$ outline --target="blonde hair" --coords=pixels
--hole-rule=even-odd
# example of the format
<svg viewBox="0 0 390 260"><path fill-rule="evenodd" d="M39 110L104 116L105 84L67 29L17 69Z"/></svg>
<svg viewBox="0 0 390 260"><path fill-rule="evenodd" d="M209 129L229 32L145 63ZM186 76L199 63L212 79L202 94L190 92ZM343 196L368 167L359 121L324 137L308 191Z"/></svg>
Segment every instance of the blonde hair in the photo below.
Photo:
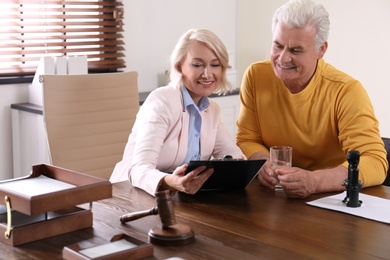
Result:
<svg viewBox="0 0 390 260"><path fill-rule="evenodd" d="M171 66L170 77L171 83L176 84L176 86L180 86L182 82L182 74L179 68L180 67L180 63L184 61L189 50L189 47L192 41L198 41L203 43L214 52L218 59L221 65L222 69L222 75L221 80L216 88L215 93L220 94L224 94L232 89L232 85L228 80L226 74L226 70L230 68L228 52L225 46L219 38L212 32L206 29L191 29L180 37L171 55Z"/></svg>

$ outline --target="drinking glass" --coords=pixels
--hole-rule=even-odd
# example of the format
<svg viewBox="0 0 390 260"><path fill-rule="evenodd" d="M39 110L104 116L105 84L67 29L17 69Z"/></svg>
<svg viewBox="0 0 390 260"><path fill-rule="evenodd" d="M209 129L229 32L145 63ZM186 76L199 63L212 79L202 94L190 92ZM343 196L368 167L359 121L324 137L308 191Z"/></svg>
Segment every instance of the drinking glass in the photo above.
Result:
<svg viewBox="0 0 390 260"><path fill-rule="evenodd" d="M271 167L274 171L277 167L283 166L286 166L291 167L292 165L292 147L288 146L283 146L279 145L281 146L272 146L270 149L270 161ZM282 186L279 183L278 176L275 172L274 175L275 179L276 178L278 182L275 188L275 190L282 190Z"/></svg>

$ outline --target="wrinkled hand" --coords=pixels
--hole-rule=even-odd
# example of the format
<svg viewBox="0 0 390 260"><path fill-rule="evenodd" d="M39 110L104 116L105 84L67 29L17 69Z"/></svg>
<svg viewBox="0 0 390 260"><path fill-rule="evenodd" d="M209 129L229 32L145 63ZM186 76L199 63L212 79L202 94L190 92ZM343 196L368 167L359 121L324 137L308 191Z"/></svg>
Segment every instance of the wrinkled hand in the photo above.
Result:
<svg viewBox="0 0 390 260"><path fill-rule="evenodd" d="M202 166L198 167L192 171L185 175L188 165L184 163L184 165L177 167L173 173L166 176L163 180L163 185L172 190L175 190L189 194L195 194L201 187L204 183L211 175L215 170L211 168L206 168L206 166Z"/></svg>
<svg viewBox="0 0 390 260"><path fill-rule="evenodd" d="M315 179L315 175L313 172L305 170L295 167L279 167L274 171L278 176L281 185L287 197L292 198L305 198L314 193L317 183Z"/></svg>
<svg viewBox="0 0 390 260"><path fill-rule="evenodd" d="M267 160L261 169L258 174L258 180L260 181L261 185L265 187L267 191L274 191L277 183L277 181L273 175L274 175L274 172L270 165L269 161Z"/></svg>
<svg viewBox="0 0 390 260"><path fill-rule="evenodd" d="M275 169L271 168L269 161L267 161L262 168L258 174L258 178L261 184L269 191L274 191L277 181L273 174L277 175L281 186L287 197L292 198L305 198L314 193L316 182L314 178L314 174L312 172L295 167L280 166Z"/></svg>

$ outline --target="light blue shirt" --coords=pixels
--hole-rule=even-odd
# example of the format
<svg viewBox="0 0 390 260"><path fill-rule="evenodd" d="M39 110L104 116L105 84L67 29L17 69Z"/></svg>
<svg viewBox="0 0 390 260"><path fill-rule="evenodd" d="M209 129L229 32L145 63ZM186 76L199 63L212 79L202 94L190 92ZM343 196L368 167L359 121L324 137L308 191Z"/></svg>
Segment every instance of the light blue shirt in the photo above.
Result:
<svg viewBox="0 0 390 260"><path fill-rule="evenodd" d="M189 112L189 123L188 130L189 128L188 139L188 148L187 153L185 159L183 163L187 163L191 160L200 160L200 132L201 128L202 120L200 113L209 107L210 103L208 97L202 97L199 102L198 107L194 102L185 86L183 84L181 88L183 98L184 106L185 110Z"/></svg>

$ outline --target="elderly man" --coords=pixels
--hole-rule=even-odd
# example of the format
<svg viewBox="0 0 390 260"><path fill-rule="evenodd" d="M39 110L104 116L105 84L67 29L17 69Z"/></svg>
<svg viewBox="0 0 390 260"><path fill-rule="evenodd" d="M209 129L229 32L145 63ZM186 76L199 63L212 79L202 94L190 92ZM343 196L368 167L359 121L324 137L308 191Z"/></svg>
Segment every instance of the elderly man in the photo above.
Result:
<svg viewBox="0 0 390 260"><path fill-rule="evenodd" d="M278 180L272 175L276 174L284 191L289 198L304 198L315 193L346 190L342 185L348 174L346 156L348 151L356 150L360 151L359 178L365 187L382 184L386 176L387 166L386 153L379 133L378 124L370 99L360 82L326 63L323 58L328 46L329 18L325 8L308 0L292 0L283 5L275 12L272 25L273 37L270 60L258 62L249 66L244 75L240 92L241 108L238 120L237 144L249 159L269 159L269 147L276 145L287 145L293 147L293 167L281 167L274 171L267 162L257 176L261 184L270 190L274 190Z"/></svg>

